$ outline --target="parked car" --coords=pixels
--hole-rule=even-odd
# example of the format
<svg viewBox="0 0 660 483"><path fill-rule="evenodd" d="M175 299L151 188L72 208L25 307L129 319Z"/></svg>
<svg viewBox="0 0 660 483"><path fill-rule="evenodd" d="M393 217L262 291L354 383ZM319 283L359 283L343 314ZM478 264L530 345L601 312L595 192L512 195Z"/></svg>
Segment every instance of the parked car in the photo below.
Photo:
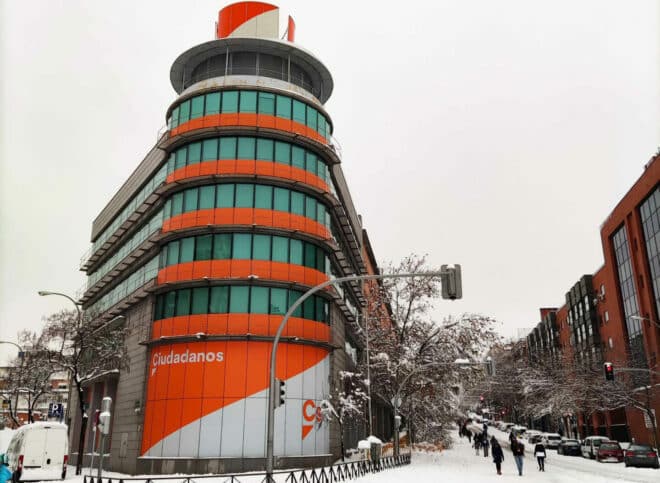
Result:
<svg viewBox="0 0 660 483"><path fill-rule="evenodd" d="M581 449L581 453L583 457L591 459L595 459L597 454L598 448L603 441L609 441L609 438L602 436L589 436L582 441Z"/></svg>
<svg viewBox="0 0 660 483"><path fill-rule="evenodd" d="M542 434L535 434L537 435L532 435L532 436L528 438L528 443L531 444L536 444L541 442L542 440Z"/></svg>
<svg viewBox="0 0 660 483"><path fill-rule="evenodd" d="M596 458L598 462L614 462L618 463L623 462L624 458L623 450L619 444L615 441L603 441L599 447L596 454Z"/></svg>
<svg viewBox="0 0 660 483"><path fill-rule="evenodd" d="M570 456L581 456L580 441L573 439L562 439L557 448L557 453L560 454Z"/></svg>
<svg viewBox="0 0 660 483"><path fill-rule="evenodd" d="M9 444L5 457L14 482L34 480L53 480L65 478L68 459L68 449L67 426L60 423L38 422L20 427L14 434Z"/></svg>
<svg viewBox="0 0 660 483"><path fill-rule="evenodd" d="M651 467L652 468L659 469L660 465L657 454L650 445L632 444L624 452L624 462L626 467L631 466Z"/></svg>
<svg viewBox="0 0 660 483"><path fill-rule="evenodd" d="M519 438L520 437L526 432L527 428L524 426L517 425L513 425L511 429L515 436Z"/></svg>
<svg viewBox="0 0 660 483"><path fill-rule="evenodd" d="M556 433L544 433L541 437L541 443L548 449L556 449L561 441L561 436Z"/></svg>

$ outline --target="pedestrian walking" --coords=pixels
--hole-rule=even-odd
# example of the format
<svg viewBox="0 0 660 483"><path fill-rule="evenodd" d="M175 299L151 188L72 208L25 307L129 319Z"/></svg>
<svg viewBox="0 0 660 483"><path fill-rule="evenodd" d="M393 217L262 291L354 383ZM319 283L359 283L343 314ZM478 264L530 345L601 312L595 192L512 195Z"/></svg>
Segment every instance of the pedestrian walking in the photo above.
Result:
<svg viewBox="0 0 660 483"><path fill-rule="evenodd" d="M489 443L488 438L486 433L483 433L482 436L482 441L483 453L484 457L488 457L489 447L490 444Z"/></svg>
<svg viewBox="0 0 660 483"><path fill-rule="evenodd" d="M491 439L492 453L493 461L495 464L498 475L501 475L501 465L504 460L504 454L502 449L499 443L494 436Z"/></svg>
<svg viewBox="0 0 660 483"><path fill-rule="evenodd" d="M0 455L0 458L2 458L2 461L0 461L0 483L12 482L12 477L13 473L8 467L8 458L6 454Z"/></svg>
<svg viewBox="0 0 660 483"><path fill-rule="evenodd" d="M472 434L470 430L466 428L466 433L469 443L472 444Z"/></svg>
<svg viewBox="0 0 660 483"><path fill-rule="evenodd" d="M546 453L544 445L540 442L538 443L537 443L534 449L534 454L537 459L538 467L539 471L543 471L544 473L544 461L546 457Z"/></svg>
<svg viewBox="0 0 660 483"><path fill-rule="evenodd" d="M478 456L480 452L481 440L481 435L480 433L476 433L474 436L474 442L475 454Z"/></svg>
<svg viewBox="0 0 660 483"><path fill-rule="evenodd" d="M512 444L511 442L511 447L512 453L514 457L515 463L519 473L519 476L522 476L523 467L524 449L524 445L520 442L514 438Z"/></svg>

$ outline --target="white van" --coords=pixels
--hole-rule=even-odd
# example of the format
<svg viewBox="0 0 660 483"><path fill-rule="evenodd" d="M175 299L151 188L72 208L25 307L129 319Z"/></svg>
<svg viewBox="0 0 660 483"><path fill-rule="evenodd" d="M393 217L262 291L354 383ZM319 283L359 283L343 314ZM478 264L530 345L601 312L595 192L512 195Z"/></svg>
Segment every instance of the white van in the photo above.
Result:
<svg viewBox="0 0 660 483"><path fill-rule="evenodd" d="M45 480L65 479L68 460L68 446L67 425L59 423L37 422L25 425L16 430L9 444L5 457L9 469L13 474L12 481Z"/></svg>

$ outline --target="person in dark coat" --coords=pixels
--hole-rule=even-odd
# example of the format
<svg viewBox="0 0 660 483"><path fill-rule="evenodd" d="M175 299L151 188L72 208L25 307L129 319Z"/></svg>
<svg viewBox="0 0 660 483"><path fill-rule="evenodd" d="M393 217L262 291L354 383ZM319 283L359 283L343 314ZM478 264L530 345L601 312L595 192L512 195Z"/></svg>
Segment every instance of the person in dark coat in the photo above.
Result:
<svg viewBox="0 0 660 483"><path fill-rule="evenodd" d="M479 452L481 445L481 435L480 433L476 433L474 436L474 443L475 453L478 457L480 450Z"/></svg>
<svg viewBox="0 0 660 483"><path fill-rule="evenodd" d="M540 442L538 443L537 443L534 449L534 455L536 456L538 464L539 471L543 471L544 473L544 461L546 457L546 453L544 445Z"/></svg>
<svg viewBox="0 0 660 483"><path fill-rule="evenodd" d="M498 475L501 475L501 465L504 460L504 454L502 449L497 439L493 436L491 439L492 453L493 461L495 464Z"/></svg>
<svg viewBox="0 0 660 483"><path fill-rule="evenodd" d="M488 438L487 433L483 432L482 435L481 442L483 450L484 457L488 457L488 453L489 447L490 446Z"/></svg>
<svg viewBox="0 0 660 483"><path fill-rule="evenodd" d="M514 438L511 444L511 448L518 471L520 476L522 476L523 467L524 449L524 445L520 442L514 437Z"/></svg>

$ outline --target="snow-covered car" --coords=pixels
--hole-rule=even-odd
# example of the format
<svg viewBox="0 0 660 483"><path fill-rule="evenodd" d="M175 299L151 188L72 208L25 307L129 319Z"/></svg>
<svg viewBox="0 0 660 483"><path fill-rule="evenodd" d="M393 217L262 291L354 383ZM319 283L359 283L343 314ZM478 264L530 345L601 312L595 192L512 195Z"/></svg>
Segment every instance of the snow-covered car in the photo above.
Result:
<svg viewBox="0 0 660 483"><path fill-rule="evenodd" d="M619 444L615 441L603 441L599 447L596 454L596 458L598 462L611 462L618 463L623 462L624 458L623 450Z"/></svg>
<svg viewBox="0 0 660 483"><path fill-rule="evenodd" d="M544 433L541 438L541 443L548 449L557 449L561 440L561 436L556 433Z"/></svg>
<svg viewBox="0 0 660 483"><path fill-rule="evenodd" d="M527 427L519 425L515 425L511 428L511 432L517 437L521 437L526 431Z"/></svg>
<svg viewBox="0 0 660 483"><path fill-rule="evenodd" d="M581 448L581 453L583 457L591 459L595 459L598 451L599 446L605 441L609 441L609 438L602 436L589 436L582 441Z"/></svg>
<svg viewBox="0 0 660 483"><path fill-rule="evenodd" d="M525 436L528 442L531 443L532 443L531 439L536 436L542 435L541 434L541 432L536 430L528 430L525 432Z"/></svg>
<svg viewBox="0 0 660 483"><path fill-rule="evenodd" d="M571 456L581 456L580 443L578 440L572 439L562 439L557 448L557 453L562 455Z"/></svg>

